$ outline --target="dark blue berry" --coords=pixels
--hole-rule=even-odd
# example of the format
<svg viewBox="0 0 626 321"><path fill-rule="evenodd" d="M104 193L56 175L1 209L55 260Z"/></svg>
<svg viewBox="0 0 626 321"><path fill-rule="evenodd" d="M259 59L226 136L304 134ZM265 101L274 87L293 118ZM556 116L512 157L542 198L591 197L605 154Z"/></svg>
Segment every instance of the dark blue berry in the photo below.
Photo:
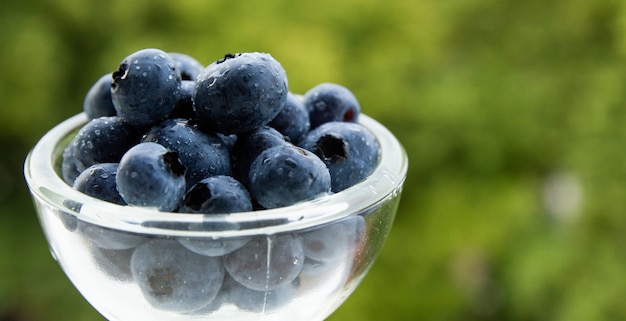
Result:
<svg viewBox="0 0 626 321"><path fill-rule="evenodd" d="M222 140L229 150L230 151L232 151L238 139L238 137L236 134L232 134L226 135L227 134L216 133L217 136Z"/></svg>
<svg viewBox="0 0 626 321"><path fill-rule="evenodd" d="M144 243L136 248L131 258L131 270L133 278L147 301L154 307L159 309L180 312L192 312L207 306L216 296L221 286L224 276L224 270L219 258L210 257L196 254L186 249L174 240L162 239L154 239Z"/></svg>
<svg viewBox="0 0 626 321"><path fill-rule="evenodd" d="M240 309L247 311L259 313L261 312L266 313L278 309L286 304L294 298L297 294L299 279L297 278L293 281L279 287L265 291L254 290L246 287L233 279L227 273L220 294L224 303L232 303Z"/></svg>
<svg viewBox="0 0 626 321"><path fill-rule="evenodd" d="M78 218L74 215L63 210L59 210L57 213L60 220L63 225L67 230L71 232L75 232L78 228ZM75 212L80 212L82 207L82 203L67 199L63 201L63 205L68 209Z"/></svg>
<svg viewBox="0 0 626 321"><path fill-rule="evenodd" d="M227 147L219 137L214 134L205 133L193 126L186 119L169 119L150 129L142 138L142 142L153 142L162 145L168 149L178 153L178 157L180 161L186 168L185 181L186 179L186 190L201 180L208 177L218 175L229 175L231 171L230 153Z"/></svg>
<svg viewBox="0 0 626 321"><path fill-rule="evenodd" d="M176 239L186 248L198 254L213 257L219 257L235 251L245 245L250 239L245 237L237 238L213 238L191 237L180 237Z"/></svg>
<svg viewBox="0 0 626 321"><path fill-rule="evenodd" d="M118 166L118 163L102 163L93 165L88 168L81 173L74 182L73 188L83 193L101 200L121 205L126 205L126 203L120 196L116 186L116 174Z"/></svg>
<svg viewBox="0 0 626 321"><path fill-rule="evenodd" d="M77 233L78 233L93 245L99 248L113 250L124 250L133 248L145 241L147 237L142 235L109 228L101 226L80 220L78 220L78 224Z"/></svg>
<svg viewBox="0 0 626 321"><path fill-rule="evenodd" d="M76 153L77 147L70 142L65 148L62 155L61 170L61 174L64 181L69 185L73 185L75 180L85 167L76 157Z"/></svg>
<svg viewBox="0 0 626 321"><path fill-rule="evenodd" d="M192 99L195 86L195 81L187 80L183 80L180 87L179 98L175 105L175 108L169 116L169 118L176 119L174 118L195 119L195 113L193 109L193 101Z"/></svg>
<svg viewBox="0 0 626 321"><path fill-rule="evenodd" d="M128 204L146 207L155 207L161 211L172 211L178 208L185 192L185 168L178 158L178 154L157 143L149 142L144 142L136 145L127 151L122 158L119 165L116 178L116 184L121 196Z"/></svg>
<svg viewBox="0 0 626 321"><path fill-rule="evenodd" d="M287 144L285 136L272 127L264 126L253 131L243 134L238 135L236 142L231 151L233 171L233 176L245 185L243 186L248 186L248 181L250 166L260 153L269 148L280 145Z"/></svg>
<svg viewBox="0 0 626 321"><path fill-rule="evenodd" d="M311 129L315 128L324 123L332 121L357 122L360 114L360 104L352 92L344 86L333 83L323 83L314 87L305 93L304 98L304 104L309 112Z"/></svg>
<svg viewBox="0 0 626 321"><path fill-rule="evenodd" d="M239 283L248 288L258 291L269 291L286 285L296 279L302 269L304 258L301 238L292 234L286 234L263 237L257 237L251 240L241 248L223 257L224 266L232 278Z"/></svg>
<svg viewBox="0 0 626 321"><path fill-rule="evenodd" d="M67 147L64 153L63 166L64 175L68 181L76 171L81 172L92 165L102 163L118 163L125 152L139 141L140 135L134 127L125 122L118 116L113 116L109 117L102 117L91 120L81 128Z"/></svg>
<svg viewBox="0 0 626 321"><path fill-rule="evenodd" d="M89 249L93 261L98 266L99 270L104 272L109 277L116 281L127 282L132 280L132 275L130 269L130 261L134 248L123 250L115 250L99 248L94 246Z"/></svg>
<svg viewBox="0 0 626 321"><path fill-rule="evenodd" d="M284 69L271 55L263 53L243 53L235 55L228 55L223 59L213 63L206 67L198 77L194 95L194 108L199 121L215 131L225 134L238 134L253 130L266 124L274 118L284 107L288 91L287 77Z"/></svg>
<svg viewBox="0 0 626 321"><path fill-rule="evenodd" d="M379 145L376 139L372 133L364 127L356 123L334 122L330 122L322 125L311 131L306 137L301 144L302 147L313 152L321 158L328 168L332 179L332 192L339 192L361 181L373 172L377 165L380 151Z"/></svg>
<svg viewBox="0 0 626 321"><path fill-rule="evenodd" d="M303 247L305 256L310 259L321 262L335 261L341 259L345 260L346 257L352 257L357 249L358 242L362 236L365 226L364 218L360 215L356 215L302 233L301 234L303 241Z"/></svg>
<svg viewBox="0 0 626 321"><path fill-rule="evenodd" d="M219 175L206 178L197 183L186 193L181 211L189 213L216 214L225 214L239 212L243 212L252 210L252 204L250 196L248 192L242 184L230 176Z"/></svg>
<svg viewBox="0 0 626 321"><path fill-rule="evenodd" d="M308 111L302 102L302 98L290 92L289 91L284 108L282 110L268 125L274 128L289 138L292 143L297 144L304 136L309 131L310 127L309 115Z"/></svg>
<svg viewBox="0 0 626 321"><path fill-rule="evenodd" d="M195 81L198 75L204 68L204 66L194 58L186 54L182 53L174 52L170 52L169 55L173 60L180 75L182 80Z"/></svg>
<svg viewBox="0 0 626 321"><path fill-rule="evenodd" d="M144 128L157 123L165 119L171 114L179 100L181 77L175 63L168 54L158 49L142 49L126 57L120 64L117 70L112 74L113 80L111 86L112 100L118 115L128 122L139 128Z"/></svg>
<svg viewBox="0 0 626 321"><path fill-rule="evenodd" d="M252 211L252 201L248 192L241 183L229 176L214 176L203 180L194 185L186 194L180 211L188 213L213 214L225 214L248 211ZM221 256L231 252L239 248L249 241L249 238L229 238L225 239L217 238L187 237L179 237L178 241L188 249L199 254L210 256ZM222 230L225 228L233 229L233 224L212 224L208 222L199 226L190 226L189 230Z"/></svg>
<svg viewBox="0 0 626 321"><path fill-rule="evenodd" d="M314 154L304 149L289 144L284 144L264 150L251 164L249 176L249 190L254 199L262 206L266 208L276 208L291 205L303 201L310 200L329 193L331 186L331 178L328 170L322 161Z"/></svg>
<svg viewBox="0 0 626 321"><path fill-rule="evenodd" d="M85 96L83 104L83 111L85 112L89 119L93 119L108 116L115 116L116 112L112 100L111 93L112 73L109 73L102 76L94 83Z"/></svg>

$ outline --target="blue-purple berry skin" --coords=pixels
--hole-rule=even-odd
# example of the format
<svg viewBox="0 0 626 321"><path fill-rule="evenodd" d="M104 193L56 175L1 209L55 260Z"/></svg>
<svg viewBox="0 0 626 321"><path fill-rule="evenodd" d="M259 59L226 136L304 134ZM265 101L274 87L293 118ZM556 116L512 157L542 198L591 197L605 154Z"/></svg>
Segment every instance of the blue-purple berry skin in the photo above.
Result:
<svg viewBox="0 0 626 321"><path fill-rule="evenodd" d="M121 205L126 205L126 203L119 194L116 185L116 174L118 166L118 163L102 163L93 165L84 170L75 180L73 186L74 189L83 193L101 200Z"/></svg>
<svg viewBox="0 0 626 321"><path fill-rule="evenodd" d="M170 119L182 118L192 120L190 119L195 119L195 113L193 110L193 93L195 86L195 81L191 80L182 80L181 83L178 101L176 103L174 109L169 116Z"/></svg>
<svg viewBox="0 0 626 321"><path fill-rule="evenodd" d="M232 177L224 175L218 175L203 179L190 188L185 195L183 205L181 209L183 212L190 213L213 214L227 214L231 213L244 212L252 210L252 203L250 195L244 186L238 181Z"/></svg>
<svg viewBox="0 0 626 321"><path fill-rule="evenodd" d="M287 97L288 85L286 73L282 66L270 54L253 52L233 55L228 55L206 67L198 77L194 94L194 107L198 120L213 131L225 134L238 134L253 130L266 124L274 118L283 108Z"/></svg>
<svg viewBox="0 0 626 321"><path fill-rule="evenodd" d="M378 164L380 148L378 142L372 133L364 127L356 123L334 122L330 122L322 125L313 130L312 129L300 145L318 155L327 166L332 179L332 191L336 193L354 185L361 181L372 173Z"/></svg>
<svg viewBox="0 0 626 321"><path fill-rule="evenodd" d="M131 249L142 243L148 238L144 235L113 229L90 223L82 220L78 220L78 226L76 232L93 245L99 248L111 250L124 250Z"/></svg>
<svg viewBox="0 0 626 321"><path fill-rule="evenodd" d="M64 181L69 185L72 186L75 180L85 168L76 158L76 152L77 148L71 143L65 147L62 155L61 170L61 175Z"/></svg>
<svg viewBox="0 0 626 321"><path fill-rule="evenodd" d="M252 163L260 153L267 149L275 146L287 144L285 136L275 129L268 126L264 126L255 130L239 135L231 151L231 155L233 170L233 176L241 182L244 186L248 186L250 167Z"/></svg>
<svg viewBox="0 0 626 321"><path fill-rule="evenodd" d="M351 257L357 249L358 242L362 236L365 224L364 218L360 215L356 215L301 233L303 244L304 253L307 258L320 262L327 262L339 260L345 260L346 257Z"/></svg>
<svg viewBox="0 0 626 321"><path fill-rule="evenodd" d="M177 209L185 193L185 168L178 158L178 154L157 143L149 142L144 142L136 145L126 152L120 162L117 173L116 182L118 190L123 199L130 205L146 207L154 207L161 211L173 211Z"/></svg>
<svg viewBox="0 0 626 321"><path fill-rule="evenodd" d="M175 63L168 54L158 49L149 48L137 51L126 57L119 65L117 69L112 75L113 79L111 87L112 100L118 115L127 122L139 128L145 128L164 120L171 114L179 100L179 94L181 82L181 77Z"/></svg>
<svg viewBox="0 0 626 321"><path fill-rule="evenodd" d="M217 296L224 278L224 269L219 258L200 255L187 250L175 240L163 239L153 239L142 244L136 248L131 257L130 266L133 279L143 294L145 299L154 307L158 309L177 312L191 312L196 311L208 305Z"/></svg>
<svg viewBox="0 0 626 321"><path fill-rule="evenodd" d="M233 279L242 285L250 289L258 291L269 291L286 285L296 279L302 269L304 261L304 257L301 238L294 234L283 234L264 237L256 237L248 242L241 248L223 257L224 266L226 270Z"/></svg>
<svg viewBox="0 0 626 321"><path fill-rule="evenodd" d="M91 255L90 257L98 267L100 271L104 272L109 277L113 280L119 282L128 282L132 281L132 275L130 269L130 262L134 248L123 250L115 250L99 248L94 246L89 249Z"/></svg>
<svg viewBox="0 0 626 321"><path fill-rule="evenodd" d="M182 80L192 81L196 80L199 73L201 73L204 67L200 62L190 55L178 52L169 52L169 57L173 60L180 75Z"/></svg>
<svg viewBox="0 0 626 321"><path fill-rule="evenodd" d="M116 111L112 101L111 92L112 73L109 73L102 76L94 83L85 96L83 104L83 111L85 112L89 119L93 119L108 116L116 116Z"/></svg>
<svg viewBox="0 0 626 321"><path fill-rule="evenodd" d="M224 281L220 295L222 296L222 304L230 303L245 311L260 313L262 312L267 313L281 308L296 297L300 280L297 278L291 282L274 289L263 291L253 290L244 286L233 279L226 273Z"/></svg>
<svg viewBox="0 0 626 321"><path fill-rule="evenodd" d="M275 208L292 205L299 202L311 200L330 193L331 187L331 176L325 165L320 158L311 152L299 147L289 144L285 144L269 148L260 153L250 166L249 179L249 190L254 199L265 208Z"/></svg>
<svg viewBox="0 0 626 321"><path fill-rule="evenodd" d="M63 162L64 177L67 176L66 180L71 180L72 173L83 171L91 165L102 163L117 163L125 152L139 141L140 137L139 133L134 127L127 123L117 116L101 117L91 120L81 128L65 150Z"/></svg>
<svg viewBox="0 0 626 321"><path fill-rule="evenodd" d="M186 168L185 181L186 179L186 190L190 188L195 184L205 178L218 175L229 175L231 172L231 166L230 153L227 146L223 142L217 135L204 132L191 125L189 121L184 119L168 119L153 127L142 137L142 142L152 142L160 144L172 151L177 152L181 162Z"/></svg>
<svg viewBox="0 0 626 321"><path fill-rule="evenodd" d="M304 104L309 112L311 130L324 123L334 121L353 122L357 122L360 114L360 105L357 99L349 89L341 85L334 83L322 83L308 90L304 95Z"/></svg>
<svg viewBox="0 0 626 321"><path fill-rule="evenodd" d="M297 145L300 140L306 135L310 129L309 113L303 103L302 98L290 92L289 91L284 108L281 111L268 125L274 128L287 137L288 137L291 142Z"/></svg>

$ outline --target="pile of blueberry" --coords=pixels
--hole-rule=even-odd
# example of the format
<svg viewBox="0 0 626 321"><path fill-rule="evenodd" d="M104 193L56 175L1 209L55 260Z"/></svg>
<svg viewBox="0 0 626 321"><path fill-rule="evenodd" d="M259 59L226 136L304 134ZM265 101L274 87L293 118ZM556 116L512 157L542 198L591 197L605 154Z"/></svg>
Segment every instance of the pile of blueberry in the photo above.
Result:
<svg viewBox="0 0 626 321"><path fill-rule="evenodd" d="M270 54L256 52L229 54L205 67L191 56L179 53L167 53L158 49L142 49L127 56L115 71L103 76L91 87L84 100L84 111L90 120L77 133L63 152L62 177L73 188L98 199L123 205L147 207L174 213L222 214L284 207L341 191L354 185L372 173L379 161L379 146L374 136L358 122L360 107L356 98L346 87L332 83L321 83L300 96L290 92L285 70ZM262 253L269 251L268 238L210 240L189 238L161 239L119 232L82 222L65 226L78 231L98 248L101 257L113 257L122 262L149 301L159 308L188 312L204 307L219 293L261 293L266 302L268 291L290 290L308 261L321 262L339 259L337 242L354 245L365 224L360 217L331 225L321 231L276 236L271 242L271 259ZM272 275L266 272L271 263Z"/></svg>

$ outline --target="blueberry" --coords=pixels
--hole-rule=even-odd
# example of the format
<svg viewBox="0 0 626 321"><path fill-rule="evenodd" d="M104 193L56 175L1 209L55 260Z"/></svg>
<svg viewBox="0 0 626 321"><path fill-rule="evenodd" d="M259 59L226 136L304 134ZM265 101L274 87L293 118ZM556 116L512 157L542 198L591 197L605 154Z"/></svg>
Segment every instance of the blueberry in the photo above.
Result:
<svg viewBox="0 0 626 321"><path fill-rule="evenodd" d="M182 53L174 52L170 52L169 55L174 62L182 80L195 81L198 75L204 68L204 66L194 58L192 56Z"/></svg>
<svg viewBox="0 0 626 321"><path fill-rule="evenodd" d="M243 185L232 177L223 175L219 175L206 178L195 184L185 195L182 210L183 212L192 213L215 214L225 214L237 212L243 212L252 210L252 205L250 195Z"/></svg>
<svg viewBox="0 0 626 321"><path fill-rule="evenodd" d="M289 138L292 143L297 144L304 136L308 132L310 128L309 114L308 111L304 105L301 98L290 92L289 91L284 108L281 111L268 125L274 128Z"/></svg>
<svg viewBox="0 0 626 321"><path fill-rule="evenodd" d="M207 214L225 214L252 210L252 202L248 191L236 180L229 176L222 176L220 175L207 178L197 183L186 193L181 212ZM223 239L219 238L185 237L178 237L180 243L190 250L199 254L210 256L221 256L231 252L239 248L248 242L249 238L231 238ZM232 224L214 225L207 223L200 226L190 226L189 230L201 230L199 229L220 230L226 228L233 229Z"/></svg>
<svg viewBox="0 0 626 321"><path fill-rule="evenodd" d="M238 137L236 134L232 134L226 135L227 134L216 133L216 134L224 143L227 147L229 151L232 151L238 139Z"/></svg>
<svg viewBox="0 0 626 321"><path fill-rule="evenodd" d="M276 208L291 205L298 202L310 200L329 193L331 185L331 178L328 170L322 161L315 154L296 146L284 144L264 150L251 164L249 176L249 190L254 199L262 206L266 208Z"/></svg>
<svg viewBox="0 0 626 321"><path fill-rule="evenodd" d="M179 237L177 239L184 247L193 252L202 255L214 257L219 257L231 253L245 245L249 240L249 238L241 237L243 238L230 238L226 239L216 238L209 238Z"/></svg>
<svg viewBox="0 0 626 321"><path fill-rule="evenodd" d="M214 134L206 133L189 124L189 121L182 119L169 119L150 129L142 138L142 142L153 142L162 145L168 149L177 153L181 163L186 167L186 172L185 176L186 184L186 190L201 180L208 177L218 175L229 175L231 171L231 167L230 154L227 147L219 137Z"/></svg>
<svg viewBox="0 0 626 321"><path fill-rule="evenodd" d="M115 163L119 162L122 156L128 149L136 144L140 138L139 132L132 126L125 122L119 116L113 116L109 117L102 117L91 120L81 128L73 139L64 151L63 167L63 171L66 181L69 181L76 171L81 172L93 165L101 163Z"/></svg>
<svg viewBox="0 0 626 321"><path fill-rule="evenodd" d="M233 304L242 310L259 313L266 313L278 309L286 304L294 298L297 294L299 279L297 278L286 284L270 290L264 291L253 290L242 285L230 277L227 272L220 294L224 296L223 301Z"/></svg>
<svg viewBox="0 0 626 321"><path fill-rule="evenodd" d="M302 244L302 240L297 235L291 234L284 234L262 237L256 237L248 242L241 248L231 253L224 256L223 260L225 269L234 280L246 287L253 290L262 291L269 291L288 284L297 278L302 268L304 259Z"/></svg>
<svg viewBox="0 0 626 321"><path fill-rule="evenodd" d="M83 110L87 115L89 119L93 119L108 116L116 116L116 111L112 102L111 91L112 73L109 73L102 76L94 83L85 96L83 104Z"/></svg>
<svg viewBox="0 0 626 321"><path fill-rule="evenodd" d="M179 97L181 77L175 63L168 54L158 49L149 48L137 51L126 57L119 65L116 71L112 74L113 80L111 86L112 100L118 115L128 122L139 128L144 128L157 123L167 118L174 109Z"/></svg>
<svg viewBox="0 0 626 321"><path fill-rule="evenodd" d="M76 157L77 147L71 143L65 147L62 155L61 166L61 175L64 181L69 185L73 185L75 180L85 167Z"/></svg>
<svg viewBox="0 0 626 321"><path fill-rule="evenodd" d="M217 295L224 277L224 268L218 258L199 255L187 250L176 241L165 239L154 239L144 243L136 248L131 258L131 270L133 278L147 301L154 307L159 309L180 312L193 312L209 304Z"/></svg>
<svg viewBox="0 0 626 321"><path fill-rule="evenodd" d="M233 176L245 185L243 186L248 186L248 178L251 164L258 156L261 152L271 147L286 144L285 136L272 127L264 126L252 131L244 134L238 135L236 142L233 147L231 152L233 171Z"/></svg>
<svg viewBox="0 0 626 321"><path fill-rule="evenodd" d="M363 233L365 224L363 216L356 215L302 233L303 247L305 256L310 259L321 262L325 262L348 258L353 256L357 248L357 244Z"/></svg>
<svg viewBox="0 0 626 321"><path fill-rule="evenodd" d="M356 123L334 122L330 122L322 125L313 130L312 129L300 145L304 148L311 151L320 157L329 169L332 180L332 192L339 192L361 181L366 177L371 174L378 164L379 152L379 145L376 139L372 133L364 127Z"/></svg>
<svg viewBox="0 0 626 321"><path fill-rule="evenodd" d="M198 77L193 99L195 112L200 122L215 131L225 134L238 134L253 130L266 124L274 118L283 108L287 97L288 89L287 79L285 71L279 63L269 54L261 53L243 53L235 55L226 55L224 59L215 62L206 67Z"/></svg>
<svg viewBox="0 0 626 321"><path fill-rule="evenodd" d="M81 173L74 182L73 188L83 193L101 200L121 205L126 205L126 203L119 194L116 185L116 174L118 166L118 163L102 163L93 165L88 168Z"/></svg>
<svg viewBox="0 0 626 321"><path fill-rule="evenodd" d="M75 232L78 228L78 218L73 214L64 210L56 211L61 222L66 229L71 232ZM67 199L63 201L63 205L68 209L73 212L80 212L82 207L82 203Z"/></svg>
<svg viewBox="0 0 626 321"><path fill-rule="evenodd" d="M104 249L115 250L124 250L133 248L145 241L147 237L143 235L117 230L101 226L80 220L78 220L78 225L77 232L94 246Z"/></svg>
<svg viewBox="0 0 626 321"><path fill-rule="evenodd" d="M176 102L175 107L169 117L173 119L178 118L190 119L195 119L195 113L193 109L193 93L195 86L195 81L187 80L182 80L181 83L178 101Z"/></svg>
<svg viewBox="0 0 626 321"><path fill-rule="evenodd" d="M127 282L132 280L132 275L130 269L130 261L134 248L123 250L113 250L96 247L91 247L89 250L93 261L98 267L98 269L114 280L122 282Z"/></svg>
<svg viewBox="0 0 626 321"><path fill-rule="evenodd" d="M149 142L144 142L136 145L126 152L120 162L117 173L116 182L118 190L123 199L130 205L149 207L155 207L161 211L173 211L178 207L185 192L185 168L178 158L178 154L157 143Z"/></svg>
<svg viewBox="0 0 626 321"><path fill-rule="evenodd" d="M333 83L322 83L312 88L304 94L304 104L309 112L311 129L315 128L324 123L332 121L357 122L360 111L360 106L358 101L352 92L344 86Z"/></svg>

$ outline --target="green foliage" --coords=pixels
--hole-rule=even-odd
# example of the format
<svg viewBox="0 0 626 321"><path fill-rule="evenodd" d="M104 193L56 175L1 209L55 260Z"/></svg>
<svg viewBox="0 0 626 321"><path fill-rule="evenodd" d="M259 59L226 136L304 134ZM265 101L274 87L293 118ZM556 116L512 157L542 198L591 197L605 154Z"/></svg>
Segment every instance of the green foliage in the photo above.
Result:
<svg viewBox="0 0 626 321"><path fill-rule="evenodd" d="M36 0L30 2L7 0L0 14L0 62L0 141L4 148L0 166L0 270L0 320L15 314L35 320L99 320L103 319L77 294L49 255L23 182L20 168L27 150L53 125L82 109L83 94L100 75L112 71L126 54L147 46L191 54L207 65L227 52L260 51L270 52L288 71L290 90L301 94L319 82L339 82L355 91L364 111L389 127L403 143L410 158L410 169L396 221L381 256L359 288L329 320L626 320L621 300L626 293L626 263L624 230L626 226L626 166L620 152L626 148L626 64L626 3L618 0L528 1L461 0L449 1L351 0L298 2L282 0L238 1L116 1Z"/></svg>

